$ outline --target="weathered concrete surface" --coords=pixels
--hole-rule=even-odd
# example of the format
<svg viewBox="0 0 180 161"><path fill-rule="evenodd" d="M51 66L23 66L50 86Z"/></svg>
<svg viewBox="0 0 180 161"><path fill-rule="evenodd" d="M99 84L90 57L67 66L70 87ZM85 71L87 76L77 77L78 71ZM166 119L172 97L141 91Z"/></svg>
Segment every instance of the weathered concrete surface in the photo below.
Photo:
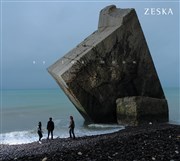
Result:
<svg viewBox="0 0 180 161"><path fill-rule="evenodd" d="M100 122L117 122L116 115L116 99L129 96L144 96L161 99L165 99L164 94L153 63L149 50L136 14L135 9L117 9L114 5L104 8L100 13L98 30L88 37L76 47L48 68L49 73L51 74L66 94L76 107L77 109L87 121Z"/></svg>
<svg viewBox="0 0 180 161"><path fill-rule="evenodd" d="M167 122L168 120L168 107L166 99L160 99L147 97L139 96L135 96L131 97L128 97L120 98L116 100L117 108L116 110L117 114L117 121L119 124L130 125L137 125L145 123L154 122Z"/></svg>

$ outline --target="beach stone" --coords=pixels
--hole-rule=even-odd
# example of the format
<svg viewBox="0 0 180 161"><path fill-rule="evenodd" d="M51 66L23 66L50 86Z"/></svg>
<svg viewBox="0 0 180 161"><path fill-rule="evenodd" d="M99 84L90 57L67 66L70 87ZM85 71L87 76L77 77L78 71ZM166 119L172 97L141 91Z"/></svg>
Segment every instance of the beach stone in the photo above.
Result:
<svg viewBox="0 0 180 161"><path fill-rule="evenodd" d="M159 99L158 103L163 104L165 97L155 68L142 30L138 18L134 9L120 9L113 5L110 5L101 10L99 19L98 30L93 33L73 49L49 67L48 70L56 81L84 118L87 121L98 123L105 123L120 122L116 119L122 114L117 114L116 101L119 98L133 97L134 96L154 98ZM168 119L166 114L162 117ZM158 112L160 110L156 104L157 110ZM133 105L133 102L128 103ZM133 113L136 112L132 110Z"/></svg>
<svg viewBox="0 0 180 161"><path fill-rule="evenodd" d="M41 160L43 161L47 161L48 158L46 157Z"/></svg>
<svg viewBox="0 0 180 161"><path fill-rule="evenodd" d="M78 152L78 155L82 155L82 152Z"/></svg>
<svg viewBox="0 0 180 161"><path fill-rule="evenodd" d="M178 154L179 154L179 151L176 150L175 153Z"/></svg>

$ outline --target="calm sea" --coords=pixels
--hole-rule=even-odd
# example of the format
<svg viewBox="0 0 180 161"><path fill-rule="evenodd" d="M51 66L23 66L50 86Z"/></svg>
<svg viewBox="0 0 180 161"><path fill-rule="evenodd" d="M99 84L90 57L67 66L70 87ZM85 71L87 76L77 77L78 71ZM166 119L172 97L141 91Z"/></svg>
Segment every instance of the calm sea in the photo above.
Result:
<svg viewBox="0 0 180 161"><path fill-rule="evenodd" d="M55 137L65 138L69 136L68 132L69 118L70 115L73 115L76 124L75 133L78 136L93 135L106 133L110 133L124 128L119 125L114 124L110 125L104 124L96 124L84 125L84 120L73 105L61 90L61 89L42 89L40 90L2 90L2 96L1 119L1 132L0 139L1 143L12 144L28 143L30 142L37 141L38 138L37 133L37 126L39 121L42 121L43 139L47 137L46 125L49 117L52 117L55 123L55 129L54 133ZM176 124L180 124L180 104L179 99L180 97L178 88L165 88L164 90L169 106L169 110L170 122Z"/></svg>

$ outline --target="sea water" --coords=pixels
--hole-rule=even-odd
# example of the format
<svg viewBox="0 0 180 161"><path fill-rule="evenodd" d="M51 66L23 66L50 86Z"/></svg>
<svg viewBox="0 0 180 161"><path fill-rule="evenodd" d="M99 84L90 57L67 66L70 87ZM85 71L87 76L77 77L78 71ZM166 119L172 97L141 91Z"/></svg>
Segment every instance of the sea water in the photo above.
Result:
<svg viewBox="0 0 180 161"><path fill-rule="evenodd" d="M84 120L74 106L60 89L54 89L44 90L3 90L2 93L1 123L1 131L0 140L2 144L17 144L33 142L38 140L38 136L37 131L38 122L40 121L42 122L43 138L47 138L47 132L46 128L49 117L52 117L55 124L54 137L64 138L69 137L69 128L68 130L69 122L69 116L73 115L75 123L75 133L77 137L82 136L94 135L106 133L110 133L124 128L120 125L114 124L109 125L103 124L92 124L88 125L84 124Z"/></svg>
<svg viewBox="0 0 180 161"><path fill-rule="evenodd" d="M38 140L37 128L39 120L42 122L43 138L47 138L47 133L46 126L50 116L52 117L55 124L54 137L64 138L69 137L68 129L69 123L69 117L71 114L74 118L76 126L75 129L75 133L77 137L82 136L94 135L114 132L122 129L125 127L115 124L90 124L88 125L84 124L84 120L74 106L60 89L42 89L40 90L2 90L1 124L1 131L0 140L1 144L16 144L29 143ZM170 122L176 124L180 124L180 118L179 95L179 88L165 88L164 90L166 97L168 101L169 109Z"/></svg>

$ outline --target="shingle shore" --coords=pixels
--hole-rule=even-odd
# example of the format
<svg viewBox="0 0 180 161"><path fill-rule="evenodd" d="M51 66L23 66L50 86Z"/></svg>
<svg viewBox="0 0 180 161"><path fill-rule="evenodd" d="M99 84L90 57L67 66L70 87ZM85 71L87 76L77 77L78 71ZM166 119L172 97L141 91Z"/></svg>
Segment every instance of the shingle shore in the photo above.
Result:
<svg viewBox="0 0 180 161"><path fill-rule="evenodd" d="M180 125L160 124L154 124L152 125L143 126L135 127L127 127L123 130L110 134L91 136L79 137L74 140L69 138L59 138L52 140L42 140L42 144L35 142L27 144L15 145L1 145L0 156L0 160L3 161L16 160L21 161L25 160L40 161L56 161L60 160L65 161L97 161L101 160L126 161L154 161L152 160L161 161L180 161Z"/></svg>

